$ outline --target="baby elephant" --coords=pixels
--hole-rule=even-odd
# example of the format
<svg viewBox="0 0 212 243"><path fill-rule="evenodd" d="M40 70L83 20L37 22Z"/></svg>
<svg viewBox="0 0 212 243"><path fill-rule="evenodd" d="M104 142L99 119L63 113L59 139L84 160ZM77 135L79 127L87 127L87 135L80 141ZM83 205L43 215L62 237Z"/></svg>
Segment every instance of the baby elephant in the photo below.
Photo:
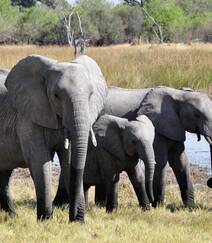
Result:
<svg viewBox="0 0 212 243"><path fill-rule="evenodd" d="M138 199L140 206L145 209L149 209L149 202L153 202L153 178L155 162L153 147L153 142L155 134L154 128L150 120L144 115L139 116L136 121L129 121L126 119L108 115L102 115L93 126L96 137L98 146L94 148L93 144L89 144L84 175L84 187L86 203L87 203L87 198L88 190L91 185L96 185L102 183L105 185L106 191L106 211L111 212L118 206L117 197L117 187L119 178L119 174L123 171L126 171L132 184ZM145 169L145 183L141 165L138 159L142 159L144 161Z"/></svg>

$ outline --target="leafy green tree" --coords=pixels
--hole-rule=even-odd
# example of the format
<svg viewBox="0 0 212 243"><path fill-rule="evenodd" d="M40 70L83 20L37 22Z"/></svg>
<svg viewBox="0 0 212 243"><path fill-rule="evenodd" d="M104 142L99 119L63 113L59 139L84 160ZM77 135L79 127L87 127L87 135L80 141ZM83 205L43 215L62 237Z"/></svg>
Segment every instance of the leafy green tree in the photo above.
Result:
<svg viewBox="0 0 212 243"><path fill-rule="evenodd" d="M133 41L134 39L140 37L141 34L143 29L143 13L140 7L135 7L131 8L130 6L124 5L119 5L115 7L113 11L115 15L120 17L121 18L122 24L124 31L123 41L126 42L126 41L129 42Z"/></svg>
<svg viewBox="0 0 212 243"><path fill-rule="evenodd" d="M156 19L158 23L162 28L164 41L178 41L183 38L187 28L187 21L189 20L186 16L182 8L177 4L175 0L163 0L165 1L157 0L151 0L150 2L145 5L149 12L152 17L153 15L154 19ZM153 22L146 18L145 25L147 33L151 33L150 32Z"/></svg>
<svg viewBox="0 0 212 243"><path fill-rule="evenodd" d="M35 6L36 7L29 8L24 10L22 15L17 26L17 33L18 37L22 42L29 43L46 44L50 44L52 43L52 39L54 39L54 31L52 31L57 24L59 20L59 16L57 12L52 9L49 8L44 6L43 7Z"/></svg>
<svg viewBox="0 0 212 243"><path fill-rule="evenodd" d="M34 6L36 4L37 0L11 0L12 4L12 5L26 8Z"/></svg>
<svg viewBox="0 0 212 243"><path fill-rule="evenodd" d="M15 41L14 38L14 36L15 26L18 20L18 10L12 7L11 4L10 0L3 0L5 1L0 1L0 43L11 43Z"/></svg>

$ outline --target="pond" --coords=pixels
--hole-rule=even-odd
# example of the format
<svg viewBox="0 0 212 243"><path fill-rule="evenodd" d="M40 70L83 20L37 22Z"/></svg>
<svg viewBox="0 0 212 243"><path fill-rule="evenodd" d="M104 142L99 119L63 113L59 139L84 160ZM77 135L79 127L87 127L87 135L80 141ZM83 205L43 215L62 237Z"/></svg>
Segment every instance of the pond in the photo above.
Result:
<svg viewBox="0 0 212 243"><path fill-rule="evenodd" d="M210 149L208 144L203 136L201 136L201 141L199 141L198 143L196 134L188 133L186 133L186 140L185 144L186 152L188 156L189 160L191 164L195 164L206 167L210 168ZM58 164L59 161L57 155L55 155L54 160L55 164Z"/></svg>
<svg viewBox="0 0 212 243"><path fill-rule="evenodd" d="M186 143L185 141L186 152L188 156L190 163L208 167L210 168L210 148L208 144L203 136L201 136L201 141L198 142L197 139L197 135L195 134L190 133L186 133Z"/></svg>

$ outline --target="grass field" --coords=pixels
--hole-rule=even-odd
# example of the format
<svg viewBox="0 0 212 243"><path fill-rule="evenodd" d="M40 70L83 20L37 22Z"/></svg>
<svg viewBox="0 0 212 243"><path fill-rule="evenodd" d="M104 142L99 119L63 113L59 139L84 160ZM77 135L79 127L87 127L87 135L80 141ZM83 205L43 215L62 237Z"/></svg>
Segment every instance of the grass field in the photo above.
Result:
<svg viewBox="0 0 212 243"><path fill-rule="evenodd" d="M106 214L104 209L95 207L92 200L93 192L90 193L89 207L86 214L86 224L68 223L68 209L55 209L53 219L47 222L41 223L36 221L36 205L34 189L31 179L27 176L15 176L12 181L12 188L18 217L10 218L4 213L0 211L0 243L57 242L93 242L99 243L106 242L123 243L127 242L170 243L187 243L212 242L212 191L205 186L206 178L205 172L201 180L197 180L198 175L202 173L200 168L191 173L194 177L197 208L192 211L182 208L179 190L173 182L172 176L167 179L168 184L167 188L165 206L144 213L138 208L136 198L128 181L125 177L120 184L119 205L118 211L112 214ZM165 45L119 46L87 49L87 53L97 61L101 67L106 79L109 84L124 87L150 87L160 85L166 85L176 87L188 86L212 94L212 45L198 44L187 46L181 44L177 45ZM0 68L10 68L19 60L29 54L40 54L63 61L70 61L73 57L73 51L66 47L7 46L2 46L0 50ZM53 175L52 196L55 192L57 183L57 176Z"/></svg>
<svg viewBox="0 0 212 243"><path fill-rule="evenodd" d="M179 191L174 183L167 187L165 206L147 212L143 212L138 208L136 199L128 180L123 175L119 188L119 207L118 211L112 214L106 214L104 209L95 207L93 200L93 193L91 190L89 201L89 207L86 213L86 223L82 225L75 223L68 223L68 208L60 209L55 209L53 219L47 222L41 223L37 223L36 218L36 205L34 187L30 178L24 174L12 179L12 187L15 200L15 206L17 211L18 217L10 218L3 212L0 213L0 242L5 243L54 242L91 242L95 243L106 242L122 243L129 242L159 243L163 242L170 243L182 243L186 242L190 243L211 242L212 236L212 192L204 185L195 185L196 193L197 208L192 211L182 208ZM57 176L54 176L52 194L54 195L57 183ZM167 181L171 182L172 175ZM199 172L197 171L191 175Z"/></svg>
<svg viewBox="0 0 212 243"><path fill-rule="evenodd" d="M140 87L152 87L160 85L163 85L175 87L190 87L199 90L203 90L212 94L212 45L208 44L197 44L191 45L175 44L149 45L134 46L124 45L99 48L88 48L85 52L96 60L101 67L104 75L107 81L110 85L125 87L131 87L135 88ZM56 47L58 46L48 47L22 46L4 46L0 48L0 68L10 68L19 60L29 54L39 54L54 58L60 61L69 61L73 59L73 50L67 47Z"/></svg>

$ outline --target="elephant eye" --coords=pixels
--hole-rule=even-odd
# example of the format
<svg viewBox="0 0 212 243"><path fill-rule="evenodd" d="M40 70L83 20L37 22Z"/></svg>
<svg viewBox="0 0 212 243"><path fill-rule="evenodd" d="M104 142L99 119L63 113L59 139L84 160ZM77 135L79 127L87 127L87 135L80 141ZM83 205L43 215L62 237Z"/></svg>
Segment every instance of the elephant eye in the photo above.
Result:
<svg viewBox="0 0 212 243"><path fill-rule="evenodd" d="M200 116L199 114L195 114L195 118L198 118L199 120Z"/></svg>
<svg viewBox="0 0 212 243"><path fill-rule="evenodd" d="M55 98L59 99L59 97L57 93L55 93Z"/></svg>
<svg viewBox="0 0 212 243"><path fill-rule="evenodd" d="M136 141L134 140L132 140L132 144L135 145L136 145Z"/></svg>

